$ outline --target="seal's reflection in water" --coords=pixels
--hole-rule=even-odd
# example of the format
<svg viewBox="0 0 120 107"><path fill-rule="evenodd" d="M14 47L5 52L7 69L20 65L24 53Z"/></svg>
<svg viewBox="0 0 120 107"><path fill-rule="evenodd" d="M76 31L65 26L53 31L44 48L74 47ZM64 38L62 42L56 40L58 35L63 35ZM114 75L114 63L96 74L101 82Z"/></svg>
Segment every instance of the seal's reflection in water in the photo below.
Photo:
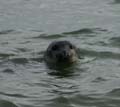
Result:
<svg viewBox="0 0 120 107"><path fill-rule="evenodd" d="M48 74L51 75L56 76L60 78L73 76L74 74L74 70L76 69L74 69L76 65L76 61L75 63L61 63L57 64L59 63L55 64L48 64L47 62L47 66L49 69Z"/></svg>

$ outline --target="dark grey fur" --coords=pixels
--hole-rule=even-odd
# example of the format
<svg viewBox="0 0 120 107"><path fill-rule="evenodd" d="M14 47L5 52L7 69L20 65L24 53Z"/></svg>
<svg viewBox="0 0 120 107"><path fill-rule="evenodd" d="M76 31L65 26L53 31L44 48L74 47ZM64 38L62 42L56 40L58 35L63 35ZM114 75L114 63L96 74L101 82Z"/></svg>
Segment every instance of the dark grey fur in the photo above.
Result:
<svg viewBox="0 0 120 107"><path fill-rule="evenodd" d="M45 52L45 53L44 57L46 62L49 63L72 63L76 61L78 57L77 53L77 49L76 48L73 44L68 41L55 41L50 44Z"/></svg>

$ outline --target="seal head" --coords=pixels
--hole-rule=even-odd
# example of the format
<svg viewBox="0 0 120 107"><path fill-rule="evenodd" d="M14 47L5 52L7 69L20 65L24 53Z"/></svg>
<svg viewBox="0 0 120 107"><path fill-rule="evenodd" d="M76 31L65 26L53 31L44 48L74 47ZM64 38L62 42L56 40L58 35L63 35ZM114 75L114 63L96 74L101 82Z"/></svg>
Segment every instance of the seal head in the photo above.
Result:
<svg viewBox="0 0 120 107"><path fill-rule="evenodd" d="M48 47L45 53L45 56L44 56L47 63L71 63L75 62L78 58L77 51L76 47L71 43L68 41L55 41L51 43Z"/></svg>

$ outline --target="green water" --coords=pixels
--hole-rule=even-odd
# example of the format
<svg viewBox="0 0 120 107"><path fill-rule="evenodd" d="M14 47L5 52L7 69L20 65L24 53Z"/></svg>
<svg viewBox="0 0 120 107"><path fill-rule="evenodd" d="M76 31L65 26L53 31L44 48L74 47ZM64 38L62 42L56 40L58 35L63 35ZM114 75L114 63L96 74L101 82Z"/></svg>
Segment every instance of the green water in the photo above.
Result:
<svg viewBox="0 0 120 107"><path fill-rule="evenodd" d="M73 0L32 0L0 0L0 107L119 107L120 105L120 1L118 0ZM44 52L49 44L55 40L67 40L71 42L76 45L79 49L79 54L81 58L79 60L75 65L64 69L54 70L56 69L50 69L45 63L43 57Z"/></svg>

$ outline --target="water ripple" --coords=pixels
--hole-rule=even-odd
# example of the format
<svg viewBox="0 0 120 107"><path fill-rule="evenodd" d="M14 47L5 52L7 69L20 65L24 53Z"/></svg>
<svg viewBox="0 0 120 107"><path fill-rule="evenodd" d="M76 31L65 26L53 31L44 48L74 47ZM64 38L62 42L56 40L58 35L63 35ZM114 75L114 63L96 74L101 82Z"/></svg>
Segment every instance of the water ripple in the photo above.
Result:
<svg viewBox="0 0 120 107"><path fill-rule="evenodd" d="M0 31L0 34L9 34L15 31L11 29L12 30L6 30Z"/></svg>
<svg viewBox="0 0 120 107"><path fill-rule="evenodd" d="M4 30L0 31L0 35L11 34L21 33L21 31L18 31L11 29L7 30Z"/></svg>
<svg viewBox="0 0 120 107"><path fill-rule="evenodd" d="M35 39L49 39L47 40L53 39L57 39L62 37L66 37L64 35L60 34L53 34L49 35L45 34L42 34L36 37L32 37Z"/></svg>
<svg viewBox="0 0 120 107"><path fill-rule="evenodd" d="M96 79L91 82L96 82L97 83L106 81L108 80L102 77L96 77L98 78L94 78Z"/></svg>
<svg viewBox="0 0 120 107"><path fill-rule="evenodd" d="M120 53L108 51L100 51L102 52L98 51L90 50L82 49L81 47L80 52L80 54L83 56L88 55L86 56L91 56L95 57L104 58L116 59L120 59Z"/></svg>
<svg viewBox="0 0 120 107"><path fill-rule="evenodd" d="M14 54L1 53L0 52L0 57L3 58L9 58L10 56L14 56Z"/></svg>
<svg viewBox="0 0 120 107"><path fill-rule="evenodd" d="M11 59L10 60L10 61L16 64L25 64L29 62L27 58L13 58Z"/></svg>
<svg viewBox="0 0 120 107"><path fill-rule="evenodd" d="M114 89L106 94L109 96L118 96L119 98L120 94L120 88L116 88L118 89Z"/></svg>
<svg viewBox="0 0 120 107"><path fill-rule="evenodd" d="M78 30L69 32L65 32L62 34L90 34L102 32L106 32L107 30L106 29L96 28L85 28Z"/></svg>
<svg viewBox="0 0 120 107"><path fill-rule="evenodd" d="M0 92L1 95L3 95L11 97L22 98L27 98L29 97L21 94L14 94L8 93Z"/></svg>
<svg viewBox="0 0 120 107"><path fill-rule="evenodd" d="M36 36L36 37L31 37L35 39L47 39L47 40L50 40L50 39L59 39L60 38L66 37L68 34L69 36L71 35L74 36L79 34L81 34L80 37L82 34L87 34L86 36L93 37L95 36L95 34L102 33L102 32L108 32L108 30L107 29L102 29L102 28L82 28L83 29L75 30L76 31L64 32L60 34L45 34L43 33L43 34L41 34L39 36ZM88 35L89 34L89 35ZM85 35L84 36L85 36Z"/></svg>
<svg viewBox="0 0 120 107"><path fill-rule="evenodd" d="M14 74L14 70L7 68L2 71L4 73Z"/></svg>
<svg viewBox="0 0 120 107"><path fill-rule="evenodd" d="M111 38L110 39L110 45L115 46L119 46L120 48L120 37L113 37Z"/></svg>

